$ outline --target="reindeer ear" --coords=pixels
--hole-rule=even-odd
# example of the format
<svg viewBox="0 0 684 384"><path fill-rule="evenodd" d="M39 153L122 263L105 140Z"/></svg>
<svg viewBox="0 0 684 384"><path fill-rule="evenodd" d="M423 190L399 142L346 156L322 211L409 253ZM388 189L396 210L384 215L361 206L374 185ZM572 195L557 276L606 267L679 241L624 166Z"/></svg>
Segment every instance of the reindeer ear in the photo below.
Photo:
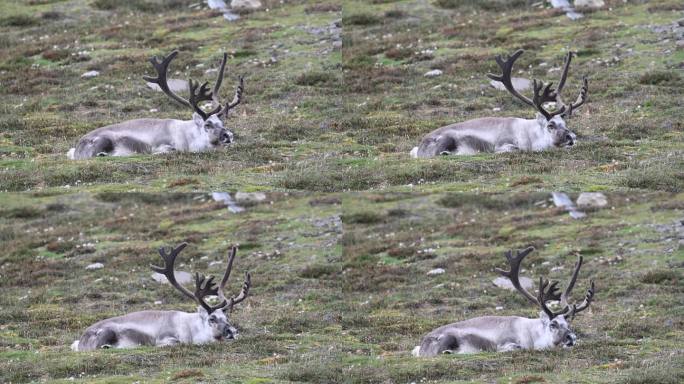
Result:
<svg viewBox="0 0 684 384"><path fill-rule="evenodd" d="M539 314L540 320L542 321L543 325L547 326L550 322L550 320L548 316L544 311L540 311Z"/></svg>
<svg viewBox="0 0 684 384"><path fill-rule="evenodd" d="M199 306L197 311L202 320L206 320L208 318L208 314L206 310L203 307Z"/></svg>
<svg viewBox="0 0 684 384"><path fill-rule="evenodd" d="M193 113L192 119L193 117L193 122L199 127L204 127L204 123L205 123L204 119L198 114L197 113Z"/></svg>

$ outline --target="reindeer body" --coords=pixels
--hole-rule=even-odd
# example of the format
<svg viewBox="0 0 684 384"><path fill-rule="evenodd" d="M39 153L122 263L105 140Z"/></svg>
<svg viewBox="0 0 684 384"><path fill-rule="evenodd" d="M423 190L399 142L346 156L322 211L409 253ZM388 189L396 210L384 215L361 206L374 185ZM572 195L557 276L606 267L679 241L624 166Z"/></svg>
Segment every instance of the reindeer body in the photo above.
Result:
<svg viewBox="0 0 684 384"><path fill-rule="evenodd" d="M251 284L250 274L246 273L242 288L238 295L228 298L224 295L223 290L229 279L237 248L232 247L227 266L220 284L215 286L213 276L207 277L198 273L195 276L195 290L192 292L180 284L175 278L174 265L177 256L188 244L182 243L167 254L163 247L158 250L165 263L164 267L151 266L153 270L164 275L171 286L199 304L197 313L151 310L141 311L102 320L88 327L80 338L72 343L71 348L75 351L89 351L102 348L130 348L144 345L157 346L166 346L178 344L203 344L236 338L238 331L229 323L227 315L235 304L242 302L248 295ZM216 296L221 300L218 305L211 306L204 300L208 296Z"/></svg>
<svg viewBox="0 0 684 384"><path fill-rule="evenodd" d="M234 134L225 128L223 122L229 111L241 102L245 82L241 76L233 100L229 103L221 104L218 94L222 83L228 54L223 53L223 58L213 90L208 90L206 81L201 86L191 78L189 82L189 99L184 99L171 91L167 82L167 73L170 62L177 56L178 52L174 51L160 61L155 56L150 60L157 73L157 77L143 76L146 81L157 84L162 92L178 103L194 110L191 120L159 119L138 119L98 128L81 137L75 148L71 148L67 154L70 159L83 159L98 156L126 156L134 154L161 153L176 151L201 152L232 143ZM210 100L215 107L211 112L203 110L198 104Z"/></svg>
<svg viewBox="0 0 684 384"><path fill-rule="evenodd" d="M74 159L81 159L99 156L126 156L138 153L163 153L173 151L180 151L201 152L228 144L233 141L233 133L222 128L223 124L215 115L207 119L208 128L206 128L198 115L194 114L192 120L158 119L137 119L107 126L96 129L81 137L76 147L69 152L69 158Z"/></svg>
<svg viewBox="0 0 684 384"><path fill-rule="evenodd" d="M556 115L549 123L541 115L536 119L527 119L508 117L488 117L475 119L442 127L426 135L418 146L411 151L411 156L423 158L452 154L461 155L469 155L485 152L540 151L554 147L573 146L577 136L566 128L563 119Z"/></svg>
<svg viewBox="0 0 684 384"><path fill-rule="evenodd" d="M533 79L534 95L532 99L522 95L514 88L511 78L512 66L524 51L518 50L505 61L501 55L495 59L502 71L502 75L487 74L490 78L501 83L511 94L538 112L535 119L508 118L488 117L475 119L439 128L425 135L418 146L411 150L410 155L415 158L424 158L450 154L469 155L485 152L540 151L556 147L565 147L574 145L577 136L567 128L564 118L570 117L573 111L586 102L588 89L588 82L585 76L579 97L574 103L566 104L562 101L561 93L564 87L573 53L569 52L566 56L565 63L557 89L552 88L552 83L546 83ZM548 111L543 104L553 102L558 106L556 110Z"/></svg>
<svg viewBox="0 0 684 384"><path fill-rule="evenodd" d="M522 260L535 248L529 247L522 251L517 251L515 257L510 250L505 254L510 266L509 271L496 268L500 274L508 278L515 289L532 303L542 309L537 319L514 316L484 316L450 324L437 328L426 335L422 340L420 345L415 347L411 353L415 356L434 356L445 353L503 352L523 349L528 350L543 350L561 345L569 347L574 345L577 338L574 332L570 329L569 322L578 313L586 309L591 304L594 294L594 282L591 281L583 302L578 305L568 303L569 296L574 286L583 262L582 256L578 257L572 276L566 288L562 293L558 292L558 281L551 282L540 277L538 295L534 296L520 285L519 276ZM546 302L559 300L562 309L556 313L549 308Z"/></svg>
<svg viewBox="0 0 684 384"><path fill-rule="evenodd" d="M222 320L227 324L219 335L206 325L207 321L206 310L203 314L201 307L196 314L178 311L156 311L150 310L130 313L126 315L111 318L100 321L87 328L82 337L71 346L74 351L87 351L102 348L130 348L144 345L159 346L175 345L179 343L188 344L202 344L234 338L237 334L237 330L225 321L225 315Z"/></svg>
<svg viewBox="0 0 684 384"><path fill-rule="evenodd" d="M462 354L484 352L503 352L522 349L529 350L542 350L552 348L560 344L568 346L573 345L576 337L567 327L567 322L559 318L555 319L558 328L551 328L549 321L543 318L533 319L515 316L483 316L439 327L425 336L420 345L413 349L414 356L434 356L444 353L457 353Z"/></svg>

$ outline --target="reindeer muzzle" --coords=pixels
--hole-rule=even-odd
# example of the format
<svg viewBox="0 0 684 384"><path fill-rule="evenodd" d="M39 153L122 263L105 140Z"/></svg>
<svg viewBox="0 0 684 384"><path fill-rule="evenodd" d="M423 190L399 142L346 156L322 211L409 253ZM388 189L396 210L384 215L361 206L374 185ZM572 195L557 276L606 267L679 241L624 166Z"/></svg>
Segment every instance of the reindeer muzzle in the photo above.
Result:
<svg viewBox="0 0 684 384"><path fill-rule="evenodd" d="M236 339L238 334L238 330L232 327L227 327L223 330L223 334L222 335L224 339L229 339L227 340Z"/></svg>
<svg viewBox="0 0 684 384"><path fill-rule="evenodd" d="M572 146L575 144L575 140L574 139L570 134L567 134L564 139L565 139L563 145L564 146Z"/></svg>
<svg viewBox="0 0 684 384"><path fill-rule="evenodd" d="M232 135L226 132L223 132L220 137L219 140L221 143L221 144L226 145L232 143L233 139Z"/></svg>
<svg viewBox="0 0 684 384"><path fill-rule="evenodd" d="M566 347L571 347L575 345L576 343L576 335L572 333L570 333L566 335L563 341L563 346Z"/></svg>

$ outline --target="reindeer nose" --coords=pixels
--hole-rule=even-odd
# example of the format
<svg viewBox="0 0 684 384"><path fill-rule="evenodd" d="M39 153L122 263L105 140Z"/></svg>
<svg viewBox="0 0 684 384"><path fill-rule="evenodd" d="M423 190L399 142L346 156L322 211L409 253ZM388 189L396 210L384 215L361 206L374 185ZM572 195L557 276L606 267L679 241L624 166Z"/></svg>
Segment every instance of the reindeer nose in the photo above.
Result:
<svg viewBox="0 0 684 384"><path fill-rule="evenodd" d="M575 344L576 340L576 336L573 334L567 334L565 338L565 345L568 346L572 346Z"/></svg>
<svg viewBox="0 0 684 384"><path fill-rule="evenodd" d="M574 144L574 140L572 136L570 134L566 134L565 139L568 144L568 145L572 145Z"/></svg>
<svg viewBox="0 0 684 384"><path fill-rule="evenodd" d="M232 327L225 327L223 333L223 337L227 339L235 339L238 333L236 329Z"/></svg>
<svg viewBox="0 0 684 384"><path fill-rule="evenodd" d="M223 132L220 137L220 141L223 143L227 144L232 142L232 138L228 133L224 132Z"/></svg>

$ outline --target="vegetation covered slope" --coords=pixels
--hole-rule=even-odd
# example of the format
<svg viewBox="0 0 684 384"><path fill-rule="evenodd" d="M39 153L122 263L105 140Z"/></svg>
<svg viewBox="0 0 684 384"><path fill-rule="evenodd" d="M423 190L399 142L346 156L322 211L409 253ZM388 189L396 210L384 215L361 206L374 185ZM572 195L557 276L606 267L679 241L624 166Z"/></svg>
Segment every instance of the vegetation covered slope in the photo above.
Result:
<svg viewBox="0 0 684 384"><path fill-rule="evenodd" d="M340 371L350 370L351 379L343 382L402 383L444 383L467 382L504 383L678 383L684 380L684 321L683 248L682 197L663 194L610 194L608 208L589 212L585 220L574 220L565 211L550 207L548 194L469 195L458 194L367 194L345 199L343 214L344 296L342 326L356 344L357 352L340 363ZM512 315L536 317L540 311L529 304L520 294L495 287L491 281L498 276L494 268L507 269L504 252L510 249L521 249L531 245L537 249L525 259L522 275L536 280L540 275L567 283L578 255L584 256L584 264L573 293L576 300L581 300L592 278L597 282L595 300L589 310L577 316L572 323L580 342L574 348L544 351L466 355L444 355L433 358L413 358L410 351L428 331L443 325L483 315ZM322 365L310 368L302 376L316 382L333 382L338 378ZM427 274L437 268L445 269L443 274Z"/></svg>
<svg viewBox="0 0 684 384"><path fill-rule="evenodd" d="M574 22L561 12L524 1L284 1L265 1L267 9L247 14L235 22L226 22L218 12L187 7L192 2L51 0L30 2L4 0L0 31L0 190L79 188L98 192L104 185L119 190L184 191L226 188L333 191L375 189L408 190L419 183L436 190L500 190L682 189L682 96L684 51L677 43L682 4L673 0L642 2L607 1L608 6ZM83 133L99 126L139 117L189 118L190 112L148 89L140 78L151 70L148 57L181 49L173 77L214 78L204 71L217 65L222 49L231 53L224 93L230 95L237 73L246 75L246 99L227 124L237 132L237 142L226 149L204 154L174 154L70 162L64 155ZM491 89L484 73L497 70L493 57L521 47L528 51L519 61L522 76L554 80L566 50L578 51L566 93L576 93L581 74L590 76L589 102L569 123L579 136L579 145L572 149L532 153L454 157L415 161L407 153L425 133L441 125L489 115L532 117L534 112L505 93ZM424 72L439 68L444 75L425 79ZM81 78L89 70L101 71L96 78Z"/></svg>
<svg viewBox="0 0 684 384"><path fill-rule="evenodd" d="M267 10L242 15L239 21L227 22L220 12L187 7L197 1L156 2L145 0L134 2L73 0L69 1L2 1L0 52L0 108L2 137L0 143L0 190L20 191L31 189L68 186L91 190L105 184L107 189L184 190L213 188L262 187L273 185L273 175L292 159L321 154L334 141L334 116L339 104L338 87L340 75L339 26L334 22L341 17L339 6L320 4L314 8L304 2L282 4L278 1L264 1ZM230 54L222 94L232 98L238 75L245 75L245 99L226 124L235 131L237 143L224 150L201 154L176 154L168 156L140 156L124 159L97 159L80 162L67 161L66 153L83 134L95 128L129 119L146 117L189 119L193 111L177 105L163 94L151 91L141 77L154 72L148 60L153 55L167 54L176 48L181 52L171 66L171 77L184 79L191 77L214 82L216 72L204 73L218 66L223 50ZM92 70L101 72L98 77L84 78L80 75Z"/></svg>
<svg viewBox="0 0 684 384"><path fill-rule="evenodd" d="M684 196L661 193L637 194L608 194L609 207L587 212L588 218L578 221L550 204L548 194L483 195L394 193L388 194L303 195L269 194L264 202L246 207L245 213L233 214L204 194L103 194L14 195L11 205L0 208L0 238L3 244L0 267L0 382L58 381L105 382L273 382L356 383L464 382L680 383L684 377L684 288L683 284ZM230 245L240 243L231 290L239 290L238 276L247 269L253 273L253 294L231 314L241 334L237 340L217 345L71 352L68 347L88 325L107 317L150 308L194 310L194 305L170 287L153 282L148 264L159 262L156 247L189 242L178 269L220 274ZM525 262L523 275L534 279L541 275L566 282L578 254L586 259L573 296L580 300L591 278L597 282L595 302L572 323L580 342L573 348L548 351L454 355L416 359L409 352L430 329L449 323L487 314L537 316L538 309L530 306L519 294L494 287L495 267L506 268L504 251L531 245L537 249ZM85 270L93 262L105 264L103 269ZM428 275L435 268L444 268L444 274Z"/></svg>
<svg viewBox="0 0 684 384"><path fill-rule="evenodd" d="M14 196L11 205L0 210L0 235L4 251L0 259L0 325L0 382L58 381L73 378L85 383L140 382L234 382L255 383L285 380L292 362L345 352L340 340L339 303L343 298L335 278L340 269L341 257L338 240L341 235L340 200L330 197L269 195L263 203L245 207L245 212L233 214L221 203L214 202L208 195L77 194L53 196L26 195ZM147 347L129 350L106 350L77 353L70 351L69 346L90 325L102 319L138 310L159 309L195 311L197 306L170 286L152 281L150 264L161 265L157 247L175 245L183 241L190 243L177 261L177 270L221 276L231 244L240 244L228 290L238 293L245 270L252 273L252 290L248 298L235 308L230 318L240 333L236 341L213 345L164 348ZM100 269L86 270L86 266L98 262L105 266Z"/></svg>

